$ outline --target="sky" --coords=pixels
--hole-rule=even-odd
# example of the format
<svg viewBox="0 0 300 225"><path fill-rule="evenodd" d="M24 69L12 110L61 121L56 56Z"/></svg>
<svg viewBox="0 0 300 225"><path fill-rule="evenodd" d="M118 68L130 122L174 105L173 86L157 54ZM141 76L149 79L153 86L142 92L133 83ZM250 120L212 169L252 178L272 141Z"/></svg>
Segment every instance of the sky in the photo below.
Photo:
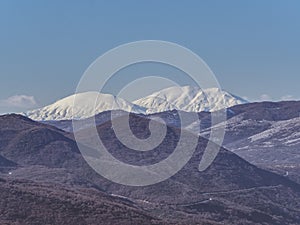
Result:
<svg viewBox="0 0 300 225"><path fill-rule="evenodd" d="M22 111L47 105L63 97L73 94L80 79L87 67L97 58L109 50L125 43L142 40L161 40L173 42L188 48L200 56L211 68L223 89L252 101L271 100L275 101L293 99L300 99L299 85L300 81L300 1L294 0L264 0L242 1L238 0L218 1L214 0L178 1L157 1L131 0L125 1L67 0L63 1L55 0L42 1L36 0L0 0L0 7L0 86L0 113L15 111ZM134 98L135 91L129 92L128 98ZM157 82L157 86L164 84L164 82Z"/></svg>

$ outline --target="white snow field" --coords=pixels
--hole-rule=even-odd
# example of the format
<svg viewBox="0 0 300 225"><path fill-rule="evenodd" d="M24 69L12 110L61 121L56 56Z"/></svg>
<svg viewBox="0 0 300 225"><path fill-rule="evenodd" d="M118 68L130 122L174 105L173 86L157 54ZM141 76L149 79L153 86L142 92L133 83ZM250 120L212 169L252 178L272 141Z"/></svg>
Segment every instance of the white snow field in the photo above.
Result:
<svg viewBox="0 0 300 225"><path fill-rule="evenodd" d="M135 101L132 103L118 97L108 94L104 94L96 92L88 92L76 94L76 102L78 103L74 108L73 106L75 95L64 98L52 104L39 109L34 110L22 113L24 115L36 121L55 120L60 120L83 119L90 117L102 112L112 110L120 110L137 113L147 114L166 111L175 109L188 112L215 111L223 108L227 108L239 104L247 103L247 101L218 88L214 88L203 90L197 87L185 86L183 87L176 86L167 88ZM93 101L97 98L97 102Z"/></svg>

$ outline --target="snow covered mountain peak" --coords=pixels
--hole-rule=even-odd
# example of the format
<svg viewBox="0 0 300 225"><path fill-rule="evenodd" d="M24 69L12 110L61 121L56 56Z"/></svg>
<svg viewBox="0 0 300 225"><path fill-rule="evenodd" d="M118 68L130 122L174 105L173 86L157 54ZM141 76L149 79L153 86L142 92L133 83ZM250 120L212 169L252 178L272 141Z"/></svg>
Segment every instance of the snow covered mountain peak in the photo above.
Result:
<svg viewBox="0 0 300 225"><path fill-rule="evenodd" d="M123 99L114 96L109 94L104 94L97 92L86 92L84 93L79 93L69 96L58 101L52 104L42 108L27 112L22 114L34 120L40 121L49 120L61 120L82 119L90 117L102 112L110 110L118 110L131 111L137 113L145 113L145 108L137 106ZM77 105L73 106L75 98L76 96L76 104ZM97 100L95 103L95 99Z"/></svg>
<svg viewBox="0 0 300 225"><path fill-rule="evenodd" d="M218 88L211 88L202 90L200 87L184 86L182 87L178 86L167 88L135 101L133 103L140 106L147 108L147 113L161 112L164 111L176 109L189 112L214 111L230 107L234 105L240 104L247 103L247 101L243 99Z"/></svg>
<svg viewBox="0 0 300 225"><path fill-rule="evenodd" d="M23 113L22 114L34 120L40 121L51 120L61 120L82 119L90 117L105 111L114 110L120 110L146 114L168 111L175 109L190 112L213 111L239 104L247 103L248 102L225 91L218 88L212 88L203 90L198 87L186 86L175 86L167 88L135 101L132 103L118 97L108 94L104 94L97 92L91 92L79 93L62 99L52 104L42 108ZM77 105L73 106L75 97ZM95 104L95 99L97 100Z"/></svg>

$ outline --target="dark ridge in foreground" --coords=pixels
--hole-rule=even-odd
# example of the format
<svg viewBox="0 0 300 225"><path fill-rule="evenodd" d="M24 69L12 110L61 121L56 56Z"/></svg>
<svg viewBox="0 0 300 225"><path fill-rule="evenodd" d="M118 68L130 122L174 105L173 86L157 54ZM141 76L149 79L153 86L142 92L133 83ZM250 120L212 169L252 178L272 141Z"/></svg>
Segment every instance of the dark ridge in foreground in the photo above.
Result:
<svg viewBox="0 0 300 225"><path fill-rule="evenodd" d="M0 155L18 166L0 174L0 212L1 224L132 224L279 224L299 224L300 218L300 189L299 185L282 176L260 169L223 148L211 166L204 172L198 172L198 166L202 155L207 143L207 139L199 138L198 146L192 158L181 171L169 179L154 185L143 187L129 187L113 183L94 172L83 159L77 146L71 135L51 126L35 122L22 117L10 116L0 117ZM97 126L99 135L112 154L117 158L125 162L139 165L150 164L158 161L168 156L178 141L181 132L187 132L174 127L168 127L166 139L155 149L146 153L138 153L131 151L119 142L111 128L111 120ZM130 125L133 132L143 138L149 136L148 124L150 119L136 115L131 115ZM88 129L80 131L81 138L88 138L91 142L95 138ZM123 120L121 116L115 119Z"/></svg>

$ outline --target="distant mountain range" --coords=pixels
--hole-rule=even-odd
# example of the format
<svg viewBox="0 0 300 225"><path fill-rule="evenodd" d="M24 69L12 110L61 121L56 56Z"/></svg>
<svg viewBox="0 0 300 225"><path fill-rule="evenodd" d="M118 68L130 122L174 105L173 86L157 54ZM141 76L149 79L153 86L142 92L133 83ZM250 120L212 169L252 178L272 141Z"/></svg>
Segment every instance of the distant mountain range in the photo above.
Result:
<svg viewBox="0 0 300 225"><path fill-rule="evenodd" d="M273 103L274 102L246 103L240 100L240 104L227 108L227 118L223 146L237 154L253 164L269 168L274 169L281 174L287 174L295 180L300 181L300 177L298 174L300 170L300 157L298 151L300 144L300 128L299 124L300 106L300 102L296 101L292 101ZM161 96L157 99L169 99L180 107L185 107L177 102L185 102L186 96L201 96L200 92L197 92L195 88L187 87L173 87L161 91L142 99L136 101L132 104L127 102L125 105L131 104L130 107L123 107L123 110L115 110L114 117L120 117L132 106L137 110L135 112L145 114L146 118L161 117L171 126L179 127L180 123L177 111L167 111L154 113L150 113L149 109L145 111L147 107L151 108L153 105L145 103L147 99L151 102L157 95ZM61 100L67 104L56 103L54 109L59 108L58 106L67 106L65 111L70 114L56 113L60 110L47 111L50 107L34 111L35 113L40 112L48 112L39 117L37 113L32 117L50 125L52 125L69 132L73 131L71 119L59 120L59 118L72 118L72 114L70 109L72 106L71 101L67 101ZM201 136L208 138L210 134L211 119L210 112L206 111L202 111L198 113L201 120ZM96 115L96 124L99 125L111 120L111 112L106 110ZM82 129L88 128L91 119L81 119ZM190 124L184 128L191 131L198 130L198 122L196 125ZM228 105L237 103L238 97L229 98ZM216 98L210 97L216 99L223 94L228 95L227 93L220 91ZM91 109L88 114L84 113L80 115L94 115ZM185 104L185 106L196 106L196 100L194 104ZM175 90L179 90L178 95L172 93L177 91ZM224 126L225 124L220 124L216 126ZM100 93L93 93L94 96ZM173 99L169 96L176 96ZM143 106L136 106L137 103ZM98 107L100 112L102 107ZM108 98L109 100L117 98ZM107 97L111 95L103 95ZM106 109L110 109L109 105Z"/></svg>
<svg viewBox="0 0 300 225"><path fill-rule="evenodd" d="M300 101L290 101L286 102L280 102L276 103L272 102L250 103L233 106L227 109L227 119L226 123L217 124L216 126L225 126L225 135L223 143L224 147L240 156L250 162L261 167L270 169L284 175L288 175L290 178L300 182L300 156L299 152L300 144L300 118L299 120L300 105ZM180 127L180 120L177 110L169 111L145 115L144 117L150 119L159 117L165 120L168 125L174 127ZM209 139L211 126L211 112L200 112L198 115L201 121L200 128L200 135ZM43 121L43 123L55 126L69 132L73 132L72 123L71 119L62 121ZM103 124L111 119L111 115L110 111L106 111L95 116L97 126ZM184 128L192 132L199 130L198 123L186 125ZM91 123L90 119L80 120L82 129L86 129ZM123 111L114 111L114 118L123 116L126 113Z"/></svg>
<svg viewBox="0 0 300 225"><path fill-rule="evenodd" d="M25 113L26 117L16 114L0 116L0 208L3 208L0 219L0 224L39 224L42 216L44 223L69 224L79 220L81 224L98 224L100 220L108 224L248 224L299 224L300 218L300 159L299 155L300 141L300 101L249 103L238 97L218 89L201 90L187 86L168 88L131 103L110 95L93 92L77 94L79 104L77 108L73 107L74 95L61 100L44 108ZM113 183L97 174L84 160L77 146L73 132L77 133L77 139L90 143L100 138L113 156L126 163L137 165L147 165L156 163L168 157L178 142L180 135L184 132L198 137L198 146L193 156L183 169L166 181L146 187L129 187ZM167 126L167 134L162 143L151 151L141 152L130 149L120 142L111 128L114 120L124 120L126 112L131 111L129 123L132 132L139 138L147 138L150 133L148 128L150 120L160 118L164 120ZM205 172L199 172L198 165L209 138L212 127L211 122L211 114L222 108L227 108L227 121L214 125L224 127L226 132L220 152L210 167ZM191 112L197 112L200 120L200 133L198 124L191 120L189 124L181 124L179 111L187 115ZM77 131L72 128L72 118L77 119L82 126ZM93 133L90 127L94 114L97 127L98 134ZM97 98L97 104L88 100ZM34 210L26 210L26 214L20 208ZM63 206L64 210L56 210ZM13 213L11 209L19 209ZM25 218L29 223L23 223Z"/></svg>
<svg viewBox="0 0 300 225"><path fill-rule="evenodd" d="M234 106L227 109L227 122L216 125L225 127L225 134L223 146L250 162L261 167L270 169L300 182L300 155L299 151L300 145L300 119L299 115L300 109L300 101L286 101L284 102L270 102L252 103ZM211 118L210 113L198 113L202 123L200 135L207 138L209 137L211 128ZM195 127L197 131L198 124L191 124L185 128L193 132Z"/></svg>
<svg viewBox="0 0 300 225"><path fill-rule="evenodd" d="M121 110L145 114L168 111L174 109L188 112L215 111L223 108L227 108L234 105L247 103L247 101L218 88L214 88L202 90L197 87L186 86L182 87L174 86L154 93L141 99L137 100L132 103L120 98L111 95L94 92L79 93L60 100L48 106L21 114L37 121L62 120L81 119L85 119L105 111L114 110ZM75 96L77 105L73 107Z"/></svg>

